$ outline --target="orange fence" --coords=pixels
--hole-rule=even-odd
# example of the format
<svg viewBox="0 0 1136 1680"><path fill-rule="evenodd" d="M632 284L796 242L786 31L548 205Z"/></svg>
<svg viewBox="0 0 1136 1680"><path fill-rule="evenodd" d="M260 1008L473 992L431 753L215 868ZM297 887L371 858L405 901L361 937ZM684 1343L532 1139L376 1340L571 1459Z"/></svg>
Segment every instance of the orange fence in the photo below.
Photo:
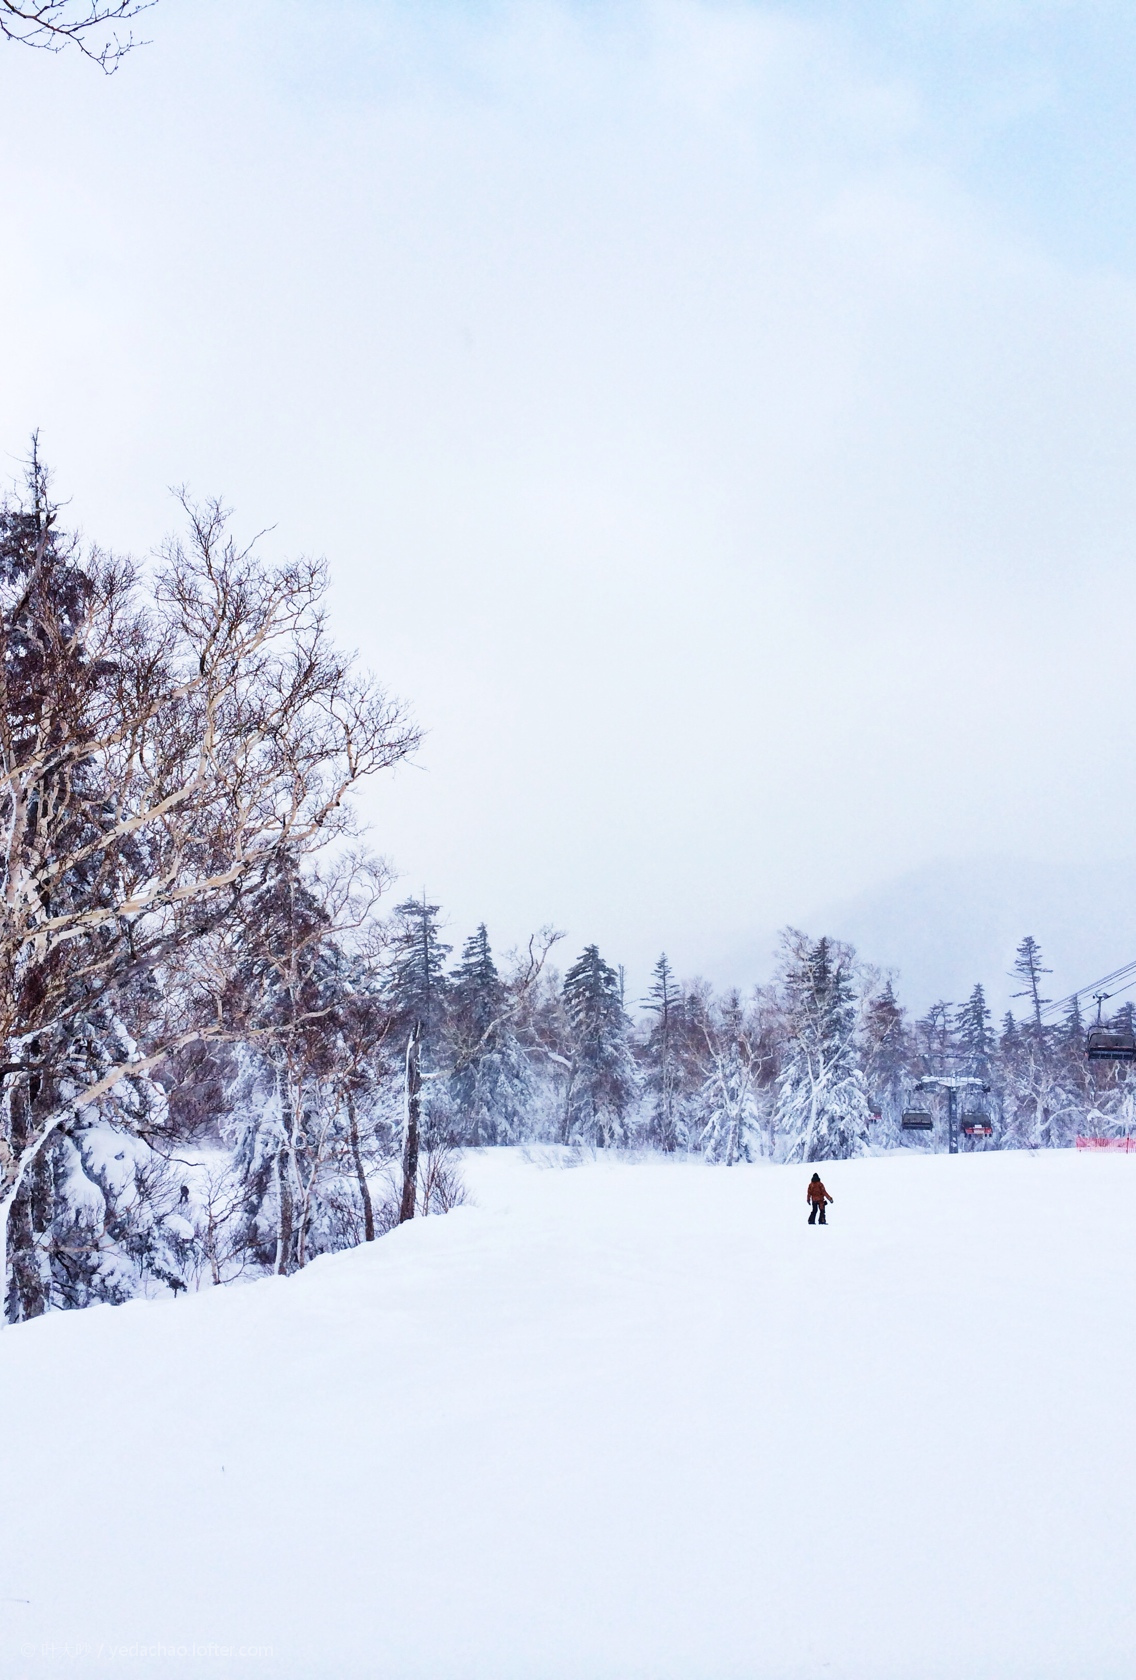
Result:
<svg viewBox="0 0 1136 1680"><path fill-rule="evenodd" d="M1077 1136L1076 1141L1076 1149L1081 1150L1097 1150L1127 1153L1136 1153L1136 1139L1128 1137L1121 1138L1109 1137L1085 1137Z"/></svg>

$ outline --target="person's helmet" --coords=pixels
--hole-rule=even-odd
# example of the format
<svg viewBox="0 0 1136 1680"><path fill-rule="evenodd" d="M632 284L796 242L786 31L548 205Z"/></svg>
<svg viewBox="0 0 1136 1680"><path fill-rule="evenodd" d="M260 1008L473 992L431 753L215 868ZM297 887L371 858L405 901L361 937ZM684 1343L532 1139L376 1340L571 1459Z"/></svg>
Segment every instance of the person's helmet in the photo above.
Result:
<svg viewBox="0 0 1136 1680"><path fill-rule="evenodd" d="M811 1182L815 1183L820 1182L818 1173L814 1172Z"/></svg>

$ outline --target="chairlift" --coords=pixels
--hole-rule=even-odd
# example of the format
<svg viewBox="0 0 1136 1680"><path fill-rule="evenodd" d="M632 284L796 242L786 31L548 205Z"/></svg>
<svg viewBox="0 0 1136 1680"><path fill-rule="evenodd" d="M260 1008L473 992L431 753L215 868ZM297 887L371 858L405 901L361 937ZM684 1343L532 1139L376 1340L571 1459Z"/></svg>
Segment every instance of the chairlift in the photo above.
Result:
<svg viewBox="0 0 1136 1680"><path fill-rule="evenodd" d="M1102 1021L1102 1007L1109 994L1097 993L1098 1010L1096 1022L1088 1032L1085 1048L1086 1059L1120 1062L1136 1062L1136 1035L1131 1028L1104 1025Z"/></svg>
<svg viewBox="0 0 1136 1680"><path fill-rule="evenodd" d="M989 1137L993 1136L993 1128L991 1120L986 1114L978 1112L965 1112L961 1115L960 1124L962 1134L968 1138Z"/></svg>
<svg viewBox="0 0 1136 1680"><path fill-rule="evenodd" d="M1108 1061L1129 1062L1136 1060L1136 1035L1127 1030L1095 1027L1088 1034L1085 1052L1087 1059Z"/></svg>
<svg viewBox="0 0 1136 1680"><path fill-rule="evenodd" d="M931 1130L933 1126L933 1115L926 1110L904 1110L901 1119L901 1127L905 1130Z"/></svg>

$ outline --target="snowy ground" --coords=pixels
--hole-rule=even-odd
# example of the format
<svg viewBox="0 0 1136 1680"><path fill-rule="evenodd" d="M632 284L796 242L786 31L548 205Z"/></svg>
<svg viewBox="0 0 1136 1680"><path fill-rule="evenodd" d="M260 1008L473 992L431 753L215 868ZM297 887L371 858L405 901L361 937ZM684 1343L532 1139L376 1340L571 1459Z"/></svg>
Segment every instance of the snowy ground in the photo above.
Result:
<svg viewBox="0 0 1136 1680"><path fill-rule="evenodd" d="M0 1676L175 1675L381 1680L1106 1680L1136 1671L1134 1159L1050 1155L892 1156L825 1168L836 1203L827 1230L806 1227L803 1169L600 1161L558 1171L501 1151L468 1162L475 1205L404 1228L368 1249L319 1261L302 1275L165 1302L57 1316L0 1334Z"/></svg>

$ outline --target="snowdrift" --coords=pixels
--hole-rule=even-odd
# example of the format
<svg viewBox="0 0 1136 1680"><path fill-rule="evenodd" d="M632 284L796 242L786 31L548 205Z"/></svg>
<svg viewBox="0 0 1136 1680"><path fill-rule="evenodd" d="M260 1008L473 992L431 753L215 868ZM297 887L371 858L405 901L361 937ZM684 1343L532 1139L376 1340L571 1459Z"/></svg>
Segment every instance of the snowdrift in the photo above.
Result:
<svg viewBox="0 0 1136 1680"><path fill-rule="evenodd" d="M0 1675L160 1675L329 1680L1020 1680L1111 1680L1136 1667L1132 1195L1136 1158L1052 1155L890 1156L821 1168L835 1202L827 1229L806 1227L805 1169L599 1160L569 1169L490 1151L466 1163L475 1205L405 1227L369 1248L320 1260L302 1274L183 1299L55 1316L2 1333Z"/></svg>

